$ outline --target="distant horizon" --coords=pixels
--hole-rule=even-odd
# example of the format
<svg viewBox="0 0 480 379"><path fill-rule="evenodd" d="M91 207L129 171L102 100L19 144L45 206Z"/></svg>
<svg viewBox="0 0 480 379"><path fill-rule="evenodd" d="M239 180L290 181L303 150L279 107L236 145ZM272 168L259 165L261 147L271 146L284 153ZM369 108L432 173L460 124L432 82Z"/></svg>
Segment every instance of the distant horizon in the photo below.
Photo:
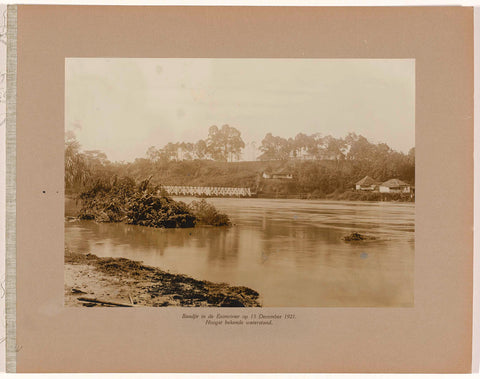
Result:
<svg viewBox="0 0 480 379"><path fill-rule="evenodd" d="M83 151L100 150L113 162L131 162L138 158L144 158L149 147L161 148L169 142L196 142L207 137L209 127L227 124L239 130L246 145L255 143L258 148L267 133L284 138L294 138L297 133L331 135L336 138L343 138L350 132L363 136L373 143L385 143L394 150L407 154L415 144L415 61L411 59L202 59L66 58L65 131L74 131Z"/></svg>

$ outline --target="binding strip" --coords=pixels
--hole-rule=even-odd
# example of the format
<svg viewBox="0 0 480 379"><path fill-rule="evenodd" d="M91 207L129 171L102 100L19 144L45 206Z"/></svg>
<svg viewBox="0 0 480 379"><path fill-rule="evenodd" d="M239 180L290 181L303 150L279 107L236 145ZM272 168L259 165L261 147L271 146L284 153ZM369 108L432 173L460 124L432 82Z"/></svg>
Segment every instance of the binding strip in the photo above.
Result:
<svg viewBox="0 0 480 379"><path fill-rule="evenodd" d="M17 5L9 5L7 13L7 90L6 105L7 109L6 118L6 300L6 371L10 373L16 372L16 354L17 350L16 333L16 96L17 62Z"/></svg>

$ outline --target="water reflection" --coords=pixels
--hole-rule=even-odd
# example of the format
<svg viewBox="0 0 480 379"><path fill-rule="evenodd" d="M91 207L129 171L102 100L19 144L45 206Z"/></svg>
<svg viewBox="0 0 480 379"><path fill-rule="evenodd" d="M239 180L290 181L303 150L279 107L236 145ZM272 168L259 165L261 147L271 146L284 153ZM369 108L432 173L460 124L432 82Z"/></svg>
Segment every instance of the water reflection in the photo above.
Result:
<svg viewBox="0 0 480 379"><path fill-rule="evenodd" d="M189 229L163 230L120 224L98 224L87 221L66 223L66 245L76 251L90 252L100 256L124 257L143 261L147 264L204 279L252 287L260 292L265 306L413 306L414 218L414 206L410 204L388 204L320 202L289 200L233 199L208 199L231 216L234 226L227 228L201 227ZM376 235L378 240L360 244L346 243L340 237L353 230Z"/></svg>

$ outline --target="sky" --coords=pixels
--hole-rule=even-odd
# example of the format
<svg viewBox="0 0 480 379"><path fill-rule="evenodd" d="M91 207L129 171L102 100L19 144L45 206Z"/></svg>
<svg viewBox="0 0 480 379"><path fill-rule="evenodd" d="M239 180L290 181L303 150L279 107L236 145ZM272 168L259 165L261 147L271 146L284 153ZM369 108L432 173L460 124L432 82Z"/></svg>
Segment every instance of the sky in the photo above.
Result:
<svg viewBox="0 0 480 379"><path fill-rule="evenodd" d="M65 65L65 129L74 131L84 150L102 150L111 161L130 161L144 156L149 146L162 147L169 142L194 142L207 137L209 126L227 124L238 129L246 143L256 142L257 147L268 132L285 138L294 137L297 133L331 135L342 138L351 131L362 135L374 143L384 142L394 149L406 153L415 143L415 59L264 59L90 58L67 58Z"/></svg>

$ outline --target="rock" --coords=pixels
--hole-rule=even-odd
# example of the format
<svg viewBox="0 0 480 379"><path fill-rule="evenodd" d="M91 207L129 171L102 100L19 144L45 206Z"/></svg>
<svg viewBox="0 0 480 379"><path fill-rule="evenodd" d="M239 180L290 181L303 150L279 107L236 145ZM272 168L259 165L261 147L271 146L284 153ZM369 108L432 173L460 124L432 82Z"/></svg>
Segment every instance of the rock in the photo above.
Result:
<svg viewBox="0 0 480 379"><path fill-rule="evenodd" d="M352 233L343 237L343 240L347 242L353 241L357 241L374 240L375 238L376 237L365 235L363 235L357 232L352 232Z"/></svg>

